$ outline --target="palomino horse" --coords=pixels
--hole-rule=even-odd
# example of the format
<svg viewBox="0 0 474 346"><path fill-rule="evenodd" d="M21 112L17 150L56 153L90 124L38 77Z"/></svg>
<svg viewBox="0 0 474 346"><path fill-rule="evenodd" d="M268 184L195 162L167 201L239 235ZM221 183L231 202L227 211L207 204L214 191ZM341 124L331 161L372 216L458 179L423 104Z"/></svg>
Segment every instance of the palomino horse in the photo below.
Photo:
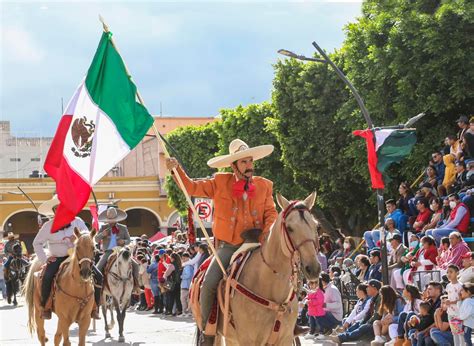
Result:
<svg viewBox="0 0 474 346"><path fill-rule="evenodd" d="M91 314L94 304L94 286L92 278L92 270L94 255L94 243L95 229L90 233L81 233L76 227L74 233L76 238L73 253L67 260L62 263L55 280L56 290L54 297L54 311L58 317L58 325L54 340L55 345L58 345L63 337L63 345L71 345L69 338L69 327L73 322L77 322L79 326L79 346L85 345L85 339L90 324ZM47 341L45 334L44 321L41 317L41 308L40 304L41 290L39 283L39 278L36 272L40 270L41 264L36 258L28 273L24 289L28 310L28 326L30 333L36 332L41 345L45 345Z"/></svg>
<svg viewBox="0 0 474 346"><path fill-rule="evenodd" d="M126 311L129 305L133 288L132 261L130 248L126 247L122 247L116 254L111 255L106 266L102 304L102 309L105 325L106 338L111 338L110 329L112 328L107 321L107 309L111 311L111 319L113 323L113 315L112 308L115 308L117 319L119 326L119 342L124 342L123 329Z"/></svg>
<svg viewBox="0 0 474 346"><path fill-rule="evenodd" d="M13 297L13 305L17 306L17 300L16 296L20 290L20 287L23 283L25 279L28 268L28 263L23 259L22 254L22 248L20 243L16 242L12 247L13 253L13 258L10 263L9 269L6 272L5 279L7 294L7 300L10 305Z"/></svg>
<svg viewBox="0 0 474 346"><path fill-rule="evenodd" d="M260 248L255 249L244 265L240 275L231 285L235 290L229 295L231 316L229 320L220 314L218 321L216 344L221 344L223 336L227 345L292 345L294 338L294 328L296 324L298 310L296 293L297 287L297 278L300 267L308 280L317 280L322 269L317 259L317 252L319 248L318 237L318 231L319 225L310 212L316 199L315 192L302 201L290 202L281 195L277 195L277 200L282 210L272 227L266 240Z"/></svg>

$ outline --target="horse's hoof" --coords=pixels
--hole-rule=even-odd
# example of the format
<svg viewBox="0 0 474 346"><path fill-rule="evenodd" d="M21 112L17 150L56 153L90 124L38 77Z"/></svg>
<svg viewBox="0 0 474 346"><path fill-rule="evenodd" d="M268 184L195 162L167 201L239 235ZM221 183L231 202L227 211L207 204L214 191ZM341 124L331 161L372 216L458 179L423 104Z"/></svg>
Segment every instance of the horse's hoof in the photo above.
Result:
<svg viewBox="0 0 474 346"><path fill-rule="evenodd" d="M105 338L111 338L111 334L110 333L106 333L105 336Z"/></svg>
<svg viewBox="0 0 474 346"><path fill-rule="evenodd" d="M123 343L125 342L125 337L123 336L119 336L118 342Z"/></svg>

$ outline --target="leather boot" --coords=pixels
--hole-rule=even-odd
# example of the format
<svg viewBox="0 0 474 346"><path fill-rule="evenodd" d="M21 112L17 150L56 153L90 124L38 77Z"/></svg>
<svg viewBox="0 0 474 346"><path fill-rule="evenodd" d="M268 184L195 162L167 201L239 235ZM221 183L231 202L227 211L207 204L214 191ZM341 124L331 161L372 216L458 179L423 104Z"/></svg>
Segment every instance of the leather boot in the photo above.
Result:
<svg viewBox="0 0 474 346"><path fill-rule="evenodd" d="M50 320L52 316L52 314L51 310L43 308L41 315L41 318L44 320Z"/></svg>
<svg viewBox="0 0 474 346"><path fill-rule="evenodd" d="M294 328L294 336L298 336L306 334L310 331L310 328L308 327L301 326L297 324L296 324Z"/></svg>
<svg viewBox="0 0 474 346"><path fill-rule="evenodd" d="M156 296L154 298L154 312L153 310L152 314L159 314L162 312L160 311L159 310L159 298L160 297Z"/></svg>

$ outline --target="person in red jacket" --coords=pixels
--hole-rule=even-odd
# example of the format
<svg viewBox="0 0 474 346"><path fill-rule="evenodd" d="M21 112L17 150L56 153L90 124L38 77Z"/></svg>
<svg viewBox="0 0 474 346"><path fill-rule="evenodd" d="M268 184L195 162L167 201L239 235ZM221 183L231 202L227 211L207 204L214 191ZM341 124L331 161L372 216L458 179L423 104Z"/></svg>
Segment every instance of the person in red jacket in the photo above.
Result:
<svg viewBox="0 0 474 346"><path fill-rule="evenodd" d="M439 245L441 238L449 236L453 232L457 231L465 235L468 231L470 219L470 214L469 209L461 200L457 193L454 193L448 196L449 200L449 205L451 209L449 220L448 220L438 228L426 231L426 236L432 236Z"/></svg>
<svg viewBox="0 0 474 346"><path fill-rule="evenodd" d="M437 263L438 250L437 249L436 244L433 238L429 236L425 236L420 240L422 245L415 255L415 256L410 263L411 269L404 272L403 276L404 278L405 284L411 283L419 280L418 275L414 275L415 272L420 271L428 271L433 270ZM422 281L422 288L424 286ZM423 278L419 278L422 280L423 281Z"/></svg>

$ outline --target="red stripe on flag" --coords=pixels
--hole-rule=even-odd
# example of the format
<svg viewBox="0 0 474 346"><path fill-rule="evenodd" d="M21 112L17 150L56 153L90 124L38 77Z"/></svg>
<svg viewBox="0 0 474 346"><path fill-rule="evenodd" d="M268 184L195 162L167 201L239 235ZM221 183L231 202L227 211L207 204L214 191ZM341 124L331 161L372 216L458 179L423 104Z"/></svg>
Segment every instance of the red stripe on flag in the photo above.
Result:
<svg viewBox="0 0 474 346"><path fill-rule="evenodd" d="M56 211L51 232L55 232L64 226L70 223L83 208L89 199L91 188L69 165L63 154L65 140L72 120L72 115L63 115L59 124L44 164L44 170L56 181L56 191L60 204Z"/></svg>
<svg viewBox="0 0 474 346"><path fill-rule="evenodd" d="M93 224L93 228L98 231L99 229L98 213L97 206L94 204L89 206L92 218Z"/></svg>
<svg viewBox="0 0 474 346"><path fill-rule="evenodd" d="M377 168L377 164L378 160L375 148L375 140L373 131L367 129L365 130L359 130L353 131L353 135L363 137L366 141L367 152L368 162L368 166L372 184L372 188L377 189L384 189L384 184L382 175Z"/></svg>

